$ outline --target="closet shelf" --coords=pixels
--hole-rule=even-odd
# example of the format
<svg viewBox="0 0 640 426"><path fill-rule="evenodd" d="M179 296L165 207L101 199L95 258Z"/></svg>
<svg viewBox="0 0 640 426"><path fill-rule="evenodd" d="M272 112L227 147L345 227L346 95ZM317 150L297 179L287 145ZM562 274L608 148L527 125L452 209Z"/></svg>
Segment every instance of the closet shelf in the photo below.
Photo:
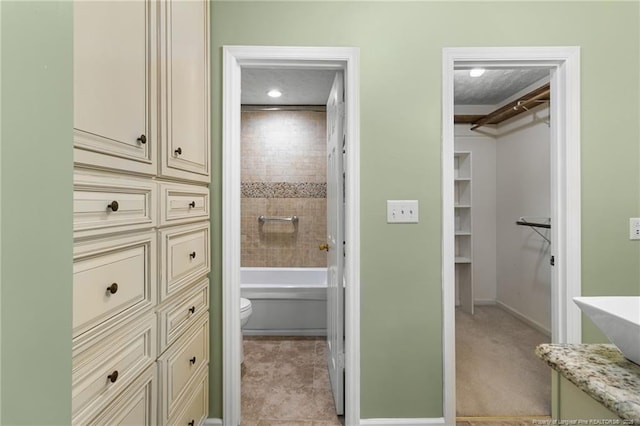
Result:
<svg viewBox="0 0 640 426"><path fill-rule="evenodd" d="M471 263L471 259L468 257L460 256L456 256L455 259L455 263L460 264L467 263Z"/></svg>
<svg viewBox="0 0 640 426"><path fill-rule="evenodd" d="M471 124L471 130L475 130L480 127L486 125L493 125L498 124L529 110L542 103L550 102L550 83L546 83L540 87L505 105L486 115L454 115L454 124Z"/></svg>

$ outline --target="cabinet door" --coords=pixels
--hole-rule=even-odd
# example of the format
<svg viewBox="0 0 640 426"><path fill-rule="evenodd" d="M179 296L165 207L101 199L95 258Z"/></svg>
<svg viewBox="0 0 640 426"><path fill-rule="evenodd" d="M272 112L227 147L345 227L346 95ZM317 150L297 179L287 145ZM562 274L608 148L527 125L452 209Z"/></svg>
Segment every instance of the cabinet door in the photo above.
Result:
<svg viewBox="0 0 640 426"><path fill-rule="evenodd" d="M74 159L76 163L150 174L156 174L156 144L154 128L157 112L157 71L156 34L156 2L149 1L82 1L74 3Z"/></svg>
<svg viewBox="0 0 640 426"><path fill-rule="evenodd" d="M165 176L209 183L209 156L210 132L209 105L210 101L209 88L209 22L208 1L200 0L168 0L162 3L161 26L165 32L162 45L162 83L166 88L166 93L162 95L163 138L165 138L162 151L161 174Z"/></svg>

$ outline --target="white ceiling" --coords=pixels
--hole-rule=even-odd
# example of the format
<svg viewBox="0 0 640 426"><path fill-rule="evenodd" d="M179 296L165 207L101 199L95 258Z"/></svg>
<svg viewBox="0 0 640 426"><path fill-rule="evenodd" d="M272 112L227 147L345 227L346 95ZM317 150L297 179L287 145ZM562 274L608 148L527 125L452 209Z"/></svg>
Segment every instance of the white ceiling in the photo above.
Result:
<svg viewBox="0 0 640 426"><path fill-rule="evenodd" d="M256 69L245 67L242 71L242 90L241 101L243 105L325 105L328 97L335 73L335 71L327 70ZM544 68L519 68L517 69L487 69L481 77L471 78L468 70L455 70L454 83L455 105L496 105L536 82L549 76L549 70ZM282 92L281 98L270 98L266 93L275 88Z"/></svg>
<svg viewBox="0 0 640 426"><path fill-rule="evenodd" d="M241 74L241 104L246 105L326 105L336 70L302 70L280 69L262 69L244 68ZM281 98L272 98L266 95L270 89L279 89L282 93Z"/></svg>
<svg viewBox="0 0 640 426"><path fill-rule="evenodd" d="M545 78L549 78L549 69L545 68L520 68L516 69L486 69L484 74L479 77L470 77L468 69L454 70L454 103L457 105L497 105L517 93L531 85Z"/></svg>

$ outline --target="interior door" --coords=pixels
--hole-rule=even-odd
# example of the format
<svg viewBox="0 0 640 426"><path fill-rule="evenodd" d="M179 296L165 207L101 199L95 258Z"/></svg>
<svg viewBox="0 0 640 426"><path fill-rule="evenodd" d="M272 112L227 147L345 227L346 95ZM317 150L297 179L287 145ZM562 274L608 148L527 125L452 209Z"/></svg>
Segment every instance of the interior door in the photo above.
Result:
<svg viewBox="0 0 640 426"><path fill-rule="evenodd" d="M327 252L328 281L327 302L327 331L328 355L328 367L331 385L337 414L342 415L344 411L344 286L343 282L344 268L344 183L343 153L345 146L344 121L344 81L342 72L337 72L333 84L327 104Z"/></svg>

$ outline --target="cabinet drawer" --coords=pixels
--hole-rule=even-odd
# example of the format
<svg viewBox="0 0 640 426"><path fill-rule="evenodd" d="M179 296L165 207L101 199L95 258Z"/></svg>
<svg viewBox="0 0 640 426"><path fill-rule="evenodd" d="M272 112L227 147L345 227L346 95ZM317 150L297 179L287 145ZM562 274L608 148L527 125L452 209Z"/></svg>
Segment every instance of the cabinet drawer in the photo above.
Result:
<svg viewBox="0 0 640 426"><path fill-rule="evenodd" d="M86 243L78 243L74 246L73 311L73 338L95 327L106 328L136 313L155 305L156 247L156 237L154 232Z"/></svg>
<svg viewBox="0 0 640 426"><path fill-rule="evenodd" d="M209 328L208 315L201 315L196 323L158 359L160 370L162 386L162 394L161 401L162 407L161 414L164 421L174 416L182 406L181 402L186 398L187 391L197 374L202 371L206 371L209 358L209 341L208 336Z"/></svg>
<svg viewBox="0 0 640 426"><path fill-rule="evenodd" d="M74 425L94 425L151 426L157 425L157 369L155 364L146 370L119 396L105 409L99 414L87 422L76 422L74 419Z"/></svg>
<svg viewBox="0 0 640 426"><path fill-rule="evenodd" d="M74 237L86 237L109 232L120 232L154 227L156 223L156 184L149 179L143 179L132 177L124 177L111 174L76 169L74 173Z"/></svg>
<svg viewBox="0 0 640 426"><path fill-rule="evenodd" d="M105 331L96 335L93 339L87 339L74 347L72 365L72 411L74 419L85 419L80 423L84 423L88 416L101 410L107 405L155 361L157 344L157 325L155 315L146 313L142 318L138 317L113 332Z"/></svg>
<svg viewBox="0 0 640 426"><path fill-rule="evenodd" d="M186 330L191 326L199 315L209 309L209 283L208 279L204 279L179 297L164 305L158 310L159 324L159 352L162 353Z"/></svg>
<svg viewBox="0 0 640 426"><path fill-rule="evenodd" d="M206 187L191 185L160 183L161 205L160 209L161 215L161 226L177 224L209 219L209 189Z"/></svg>
<svg viewBox="0 0 640 426"><path fill-rule="evenodd" d="M206 369L198 376L194 384L185 394L185 403L180 405L186 407L167 423L170 425L202 425L206 419L208 411L208 373Z"/></svg>
<svg viewBox="0 0 640 426"><path fill-rule="evenodd" d="M202 222L197 224L170 228L160 231L161 245L162 275L160 296L162 301L184 288L194 280L209 272L210 268L210 251L209 222Z"/></svg>

